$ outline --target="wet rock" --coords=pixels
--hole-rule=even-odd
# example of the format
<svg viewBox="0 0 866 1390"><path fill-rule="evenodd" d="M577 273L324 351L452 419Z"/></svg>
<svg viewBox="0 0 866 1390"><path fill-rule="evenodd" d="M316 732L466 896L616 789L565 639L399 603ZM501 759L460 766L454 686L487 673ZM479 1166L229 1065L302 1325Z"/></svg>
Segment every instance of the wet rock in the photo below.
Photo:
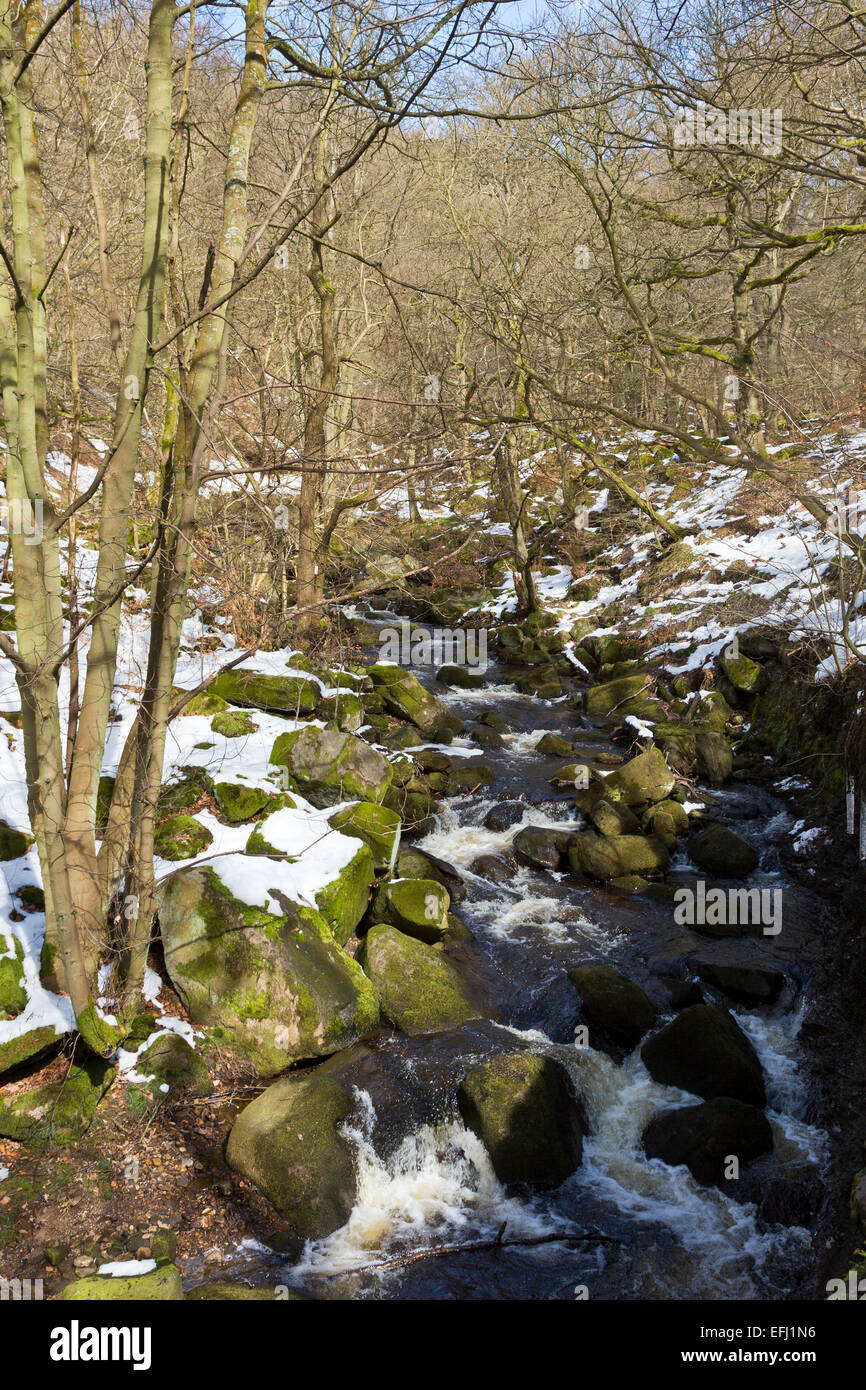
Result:
<svg viewBox="0 0 866 1390"><path fill-rule="evenodd" d="M587 789L592 781L596 779L597 775L591 767L585 763L572 762L561 766L550 780L551 784L560 789L567 787L574 787L578 789Z"/></svg>
<svg viewBox="0 0 866 1390"><path fill-rule="evenodd" d="M670 849L680 836L687 834L689 829L688 816L680 803L668 798L652 806L642 815L640 825L646 834L660 834Z"/></svg>
<svg viewBox="0 0 866 1390"><path fill-rule="evenodd" d="M653 726L653 734L656 744L662 749L671 768L682 776L699 776L708 780L715 785L721 785L730 777L733 765L731 749L724 735L716 730L689 723L674 723L659 721Z"/></svg>
<svg viewBox="0 0 866 1390"><path fill-rule="evenodd" d="M494 778L493 769L486 763L471 763L461 760L448 775L446 790L447 796L457 796L470 793L482 786L492 785Z"/></svg>
<svg viewBox="0 0 866 1390"><path fill-rule="evenodd" d="M273 1301L278 1299L282 1301L306 1301L306 1296L296 1291L286 1288L279 1293L272 1287L256 1286L243 1283L227 1281L211 1281L189 1290L185 1295L186 1301Z"/></svg>
<svg viewBox="0 0 866 1390"><path fill-rule="evenodd" d="M718 1097L699 1104L665 1112L653 1120L644 1133L644 1148L648 1158L660 1159L671 1166L685 1165L699 1183L719 1184L732 1174L725 1169L733 1156L742 1165L773 1150L772 1129L762 1110L753 1105L731 1097Z"/></svg>
<svg viewBox="0 0 866 1390"><path fill-rule="evenodd" d="M506 720L497 711L489 710L478 715L478 722L491 728L495 731L501 733L507 732L509 727Z"/></svg>
<svg viewBox="0 0 866 1390"><path fill-rule="evenodd" d="M527 809L527 804L520 801L506 801L497 803L487 813L484 820L485 828L498 832L504 832L522 820Z"/></svg>
<svg viewBox="0 0 866 1390"><path fill-rule="evenodd" d="M699 867L716 876L726 878L745 878L758 867L759 855L752 845L727 827L717 822L702 822L697 832L689 839L687 847L689 856Z"/></svg>
<svg viewBox="0 0 866 1390"><path fill-rule="evenodd" d="M444 665L437 671L436 676L437 681L447 686L471 689L478 689L484 686L484 678L482 674L456 665Z"/></svg>
<svg viewBox="0 0 866 1390"><path fill-rule="evenodd" d="M557 870L571 834L570 830L561 830L531 826L527 826L517 832L512 842L512 849L519 863L529 867Z"/></svg>
<svg viewBox="0 0 866 1390"><path fill-rule="evenodd" d="M370 909L373 923L387 923L423 942L434 943L441 941L447 933L450 897L446 888L433 879L403 878L378 886Z"/></svg>
<svg viewBox="0 0 866 1390"><path fill-rule="evenodd" d="M751 966L737 962L697 956L692 956L689 963L702 980L718 989L733 1001L752 1005L774 1003L779 996L786 980L783 972L767 966Z"/></svg>
<svg viewBox="0 0 866 1390"><path fill-rule="evenodd" d="M551 671L546 668L539 668L532 672L528 672L515 678L514 684L521 693L535 696L542 699L557 699L563 695L563 686L558 674L555 670Z"/></svg>
<svg viewBox="0 0 866 1390"><path fill-rule="evenodd" d="M638 835L602 836L593 831L583 831L573 835L568 844L568 858L573 873L603 881L632 874L657 873L664 872L669 862L669 853L662 840L656 837L645 837Z"/></svg>
<svg viewBox="0 0 866 1390"><path fill-rule="evenodd" d="M631 1048L639 1042L654 1024L657 1016L656 1007L642 988L607 964L592 964L570 968L567 975L576 987L581 1000L583 1017L590 1026L599 1030L617 1044Z"/></svg>
<svg viewBox="0 0 866 1390"><path fill-rule="evenodd" d="M639 835L641 831L640 823L635 815L623 804L601 800L589 811L588 816L599 833L603 836L610 837L626 835Z"/></svg>
<svg viewBox="0 0 866 1390"><path fill-rule="evenodd" d="M484 854L477 857L471 864L471 872L496 884L509 884L513 881L517 868L517 861L510 857L492 854Z"/></svg>
<svg viewBox="0 0 866 1390"><path fill-rule="evenodd" d="M262 1076L282 1071L292 1060L324 1056L349 1046L375 1028L378 1021L378 1000L357 963L339 948L323 916L280 895L284 915L279 917L235 897L211 868L201 867L179 872L161 885L158 895L160 925L167 971L193 1022L211 1026L216 1037L248 1059Z"/></svg>
<svg viewBox="0 0 866 1390"><path fill-rule="evenodd" d="M366 721L366 717L363 705L359 696L353 692L341 690L336 694L322 700L319 712L322 719L339 732L356 734Z"/></svg>
<svg viewBox="0 0 866 1390"><path fill-rule="evenodd" d="M608 715L615 710L624 713L639 713L638 706L642 706L642 697L647 697L651 689L651 682L648 677L639 673L594 686L586 692L585 708L588 714L598 716Z"/></svg>
<svg viewBox="0 0 866 1390"><path fill-rule="evenodd" d="M704 999L701 987L696 981L671 977L662 977L662 982L668 992L672 1008L677 1011L702 1003Z"/></svg>
<svg viewBox="0 0 866 1390"><path fill-rule="evenodd" d="M274 765L286 767L307 799L318 807L325 807L349 800L382 802L391 785L393 775L391 766L381 754L353 735L306 726L299 731L279 735L269 758Z"/></svg>
<svg viewBox="0 0 866 1390"><path fill-rule="evenodd" d="M497 1177L504 1184L520 1182L539 1187L556 1187L580 1167L583 1137L587 1131L584 1113L565 1068L553 1059L523 1051L499 1055L469 1070L457 1090L458 1107L465 1124L484 1142Z"/></svg>
<svg viewBox="0 0 866 1390"><path fill-rule="evenodd" d="M676 1086L708 1099L725 1095L763 1108L766 1100L763 1073L759 1059L750 1041L730 1014L712 1005L700 1004L686 1009L645 1043L641 1050L642 1059L653 1079L665 1085Z"/></svg>
<svg viewBox="0 0 866 1390"><path fill-rule="evenodd" d="M453 902L460 901L465 897L465 889L460 872L451 864L431 854L415 849L405 849L398 855L395 878L432 879L447 889Z"/></svg>
<svg viewBox="0 0 866 1390"><path fill-rule="evenodd" d="M359 839L365 843L371 851L375 868L380 871L389 868L395 857L400 843L401 823L399 815L389 808L372 802L362 801L341 808L329 817L329 826L350 837Z"/></svg>
<svg viewBox="0 0 866 1390"><path fill-rule="evenodd" d="M488 727L482 727L474 729L469 735L472 741L482 748L497 749L504 747L504 741L500 733Z"/></svg>
<svg viewBox="0 0 866 1390"><path fill-rule="evenodd" d="M469 987L456 965L435 947L413 938L392 926L380 924L370 928L358 954L358 960L377 991L383 1014L403 1032L412 1035L444 1030L481 1016L481 1012L472 999Z"/></svg>
<svg viewBox="0 0 866 1390"><path fill-rule="evenodd" d="M302 716L313 713L321 697L321 689L318 683L302 675L263 675L255 672L234 670L221 673L211 685L210 691L233 705L247 706L263 710Z"/></svg>
<svg viewBox="0 0 866 1390"><path fill-rule="evenodd" d="M553 732L546 732L535 745L535 751L544 755L559 757L568 757L576 751L575 746L567 739Z"/></svg>

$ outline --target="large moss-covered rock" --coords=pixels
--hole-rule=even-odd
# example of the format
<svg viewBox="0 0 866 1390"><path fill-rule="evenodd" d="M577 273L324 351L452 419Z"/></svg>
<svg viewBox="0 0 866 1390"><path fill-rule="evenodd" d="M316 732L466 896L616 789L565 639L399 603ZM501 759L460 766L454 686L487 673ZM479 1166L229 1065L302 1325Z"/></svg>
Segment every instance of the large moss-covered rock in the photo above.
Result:
<svg viewBox="0 0 866 1390"><path fill-rule="evenodd" d="M231 670L221 674L211 685L211 692L220 696L230 704L247 706L267 711L273 711L301 716L313 713L322 694L318 683L300 674L288 675L264 675L249 671Z"/></svg>
<svg viewBox="0 0 866 1390"><path fill-rule="evenodd" d="M583 1017L590 1026L599 1030L617 1044L631 1048L638 1043L655 1023L658 1010L641 987L607 964L600 963L575 967L568 971L569 977L575 985L581 1000Z"/></svg>
<svg viewBox="0 0 866 1390"><path fill-rule="evenodd" d="M424 943L387 924L371 926L358 955L359 962L377 990L384 1015L403 1032L412 1035L444 1030L481 1016L466 982L455 964L435 947Z"/></svg>
<svg viewBox="0 0 866 1390"><path fill-rule="evenodd" d="M362 740L349 734L307 726L299 732L280 736L276 741L270 757L273 764L286 766L306 798L318 807L331 806L343 801L354 800L382 803L393 777L391 766L382 755Z"/></svg>
<svg viewBox="0 0 866 1390"><path fill-rule="evenodd" d="M66 1285L61 1294L62 1301L179 1301L183 1299L181 1276L179 1269L174 1264L164 1263L145 1273L127 1276L93 1275L78 1279Z"/></svg>
<svg viewBox="0 0 866 1390"><path fill-rule="evenodd" d="M181 861L193 858L208 848L213 843L213 837L207 827L193 817L186 815L179 815L168 818L157 827L154 836L154 851L158 857L171 861Z"/></svg>
<svg viewBox="0 0 866 1390"><path fill-rule="evenodd" d="M228 739L246 736L252 734L256 731L257 725L250 715L244 711L238 710L226 710L215 714L211 720L210 726L212 731Z"/></svg>
<svg viewBox="0 0 866 1390"><path fill-rule="evenodd" d="M6 936L0 931L0 952L10 952L6 954L0 954L0 1020L14 1017L25 1007L27 1000L27 992L24 982L24 955L23 948L17 938Z"/></svg>
<svg viewBox="0 0 866 1390"><path fill-rule="evenodd" d="M460 721L453 716L445 704L425 689L415 677L401 668L384 663L377 663L369 668L369 675L386 708L400 718L407 720L424 733L432 733L440 728L459 726Z"/></svg>
<svg viewBox="0 0 866 1390"><path fill-rule="evenodd" d="M23 856L33 843L33 837L27 833L14 829L4 821L0 819L0 861L9 861Z"/></svg>
<svg viewBox="0 0 866 1390"><path fill-rule="evenodd" d="M590 830L576 833L568 842L568 858L573 873L603 881L620 878L625 876L665 872L669 862L669 852L663 840L657 836L627 835L602 836Z"/></svg>
<svg viewBox="0 0 866 1390"><path fill-rule="evenodd" d="M136 1067L136 1072L149 1078L148 1085L154 1094L200 1098L210 1095L214 1088L203 1059L180 1034L166 1033L159 1037L141 1054Z"/></svg>
<svg viewBox="0 0 866 1390"><path fill-rule="evenodd" d="M204 769L190 766L179 769L175 779L161 788L157 806L157 817L162 818L186 812L199 805L205 798L213 795L214 787L213 780Z"/></svg>
<svg viewBox="0 0 866 1390"><path fill-rule="evenodd" d="M481 1139L490 1156L495 1173L502 1183L526 1183L541 1187L558 1186L580 1166L586 1124L583 1111L564 1067L552 1058L525 1052L513 1052L493 1057L468 1071L457 1091L457 1101L464 1123Z"/></svg>
<svg viewBox="0 0 866 1390"><path fill-rule="evenodd" d="M244 1054L263 1076L281 1071L293 1060L323 1056L347 1047L375 1028L379 1017L375 992L356 963L340 949L322 915L282 897L283 918L235 899L212 868L200 867L176 874L159 891L159 913L166 965L173 984L194 1022L210 1025L225 1044ZM267 861L262 860L262 873L267 877Z"/></svg>
<svg viewBox="0 0 866 1390"><path fill-rule="evenodd" d="M668 798L651 806L641 816L641 826L645 833L661 835L668 847L672 847L671 840L675 841L679 837L688 833L689 825L688 814L680 803Z"/></svg>
<svg viewBox="0 0 866 1390"><path fill-rule="evenodd" d="M653 1120L644 1133L644 1148L648 1158L660 1159L671 1166L685 1165L699 1183L720 1184L731 1172L725 1172L731 1158L736 1158L740 1166L773 1149L772 1129L762 1109L734 1098L718 1097L701 1104L664 1112Z"/></svg>
<svg viewBox="0 0 866 1390"><path fill-rule="evenodd" d="M653 747L618 767L604 782L604 792L607 799L613 799L614 791L619 794L619 798L629 807L662 801L668 798L676 785L676 779L660 750Z"/></svg>
<svg viewBox="0 0 866 1390"><path fill-rule="evenodd" d="M115 1079L116 1072L112 1064L94 1058L79 1066L73 1066L63 1079L0 1101L0 1135L25 1143L67 1144L76 1140L88 1130L100 1101Z"/></svg>
<svg viewBox="0 0 866 1390"><path fill-rule="evenodd" d="M302 1239L320 1239L346 1223L356 1199L357 1182L351 1147L340 1129L356 1105L350 1087L344 1080L343 1058L337 1058L318 1067L310 1076L283 1079L270 1086L241 1113L231 1130L226 1151L228 1164L261 1191Z"/></svg>
<svg viewBox="0 0 866 1390"><path fill-rule="evenodd" d="M641 829L640 823L635 815L627 806L620 802L612 802L602 798L587 813L597 831L602 835L608 837L639 834Z"/></svg>
<svg viewBox="0 0 866 1390"><path fill-rule="evenodd" d="M343 947L353 934L368 908L371 888L376 876L372 853L367 845L360 842L353 857L334 880L319 891L316 896L317 907L327 922L336 941Z"/></svg>
<svg viewBox="0 0 866 1390"><path fill-rule="evenodd" d="M447 933L450 896L446 888L433 879L402 878L380 885L374 896L371 913L374 922L391 924L410 936L424 942L435 943L443 940Z"/></svg>
<svg viewBox="0 0 866 1390"><path fill-rule="evenodd" d="M371 851L375 867L378 871L389 869L396 858L400 843L401 823L399 815L388 807L370 802L363 801L342 807L329 817L331 827L346 835L362 840Z"/></svg>
<svg viewBox="0 0 866 1390"><path fill-rule="evenodd" d="M56 1032L52 1025L44 1025L20 1034L0 1044L0 1082L6 1073L34 1061L58 1047L64 1035Z"/></svg>
<svg viewBox="0 0 866 1390"><path fill-rule="evenodd" d="M531 867L554 870L559 868L562 856L565 851L571 834L571 830L531 826L527 826L517 832L512 842L512 849L518 863Z"/></svg>
<svg viewBox="0 0 866 1390"><path fill-rule="evenodd" d="M729 745L723 733L715 729L690 723L659 722L653 725L654 738L672 769L684 776L698 776L706 779L715 785L722 785L730 776L733 765L733 756Z"/></svg>
<svg viewBox="0 0 866 1390"><path fill-rule="evenodd" d="M712 1005L699 1004L685 1009L642 1046L641 1056L651 1076L660 1083L678 1087L708 1099L725 1095L763 1108L766 1099L763 1073L759 1059L750 1041L730 1014Z"/></svg>
<svg viewBox="0 0 866 1390"><path fill-rule="evenodd" d="M701 868L718 877L739 878L746 877L757 868L759 857L757 850L745 840L727 827L716 822L707 822L690 839L687 846L689 857Z"/></svg>
<svg viewBox="0 0 866 1390"><path fill-rule="evenodd" d="M747 695L757 694L767 685L767 678L761 667L742 652L735 654L726 650L719 655L719 666L734 690Z"/></svg>
<svg viewBox="0 0 866 1390"><path fill-rule="evenodd" d="M587 691L585 701L587 713L601 717L616 711L623 714L638 713L638 707L649 693L651 683L645 675L638 673L593 686Z"/></svg>

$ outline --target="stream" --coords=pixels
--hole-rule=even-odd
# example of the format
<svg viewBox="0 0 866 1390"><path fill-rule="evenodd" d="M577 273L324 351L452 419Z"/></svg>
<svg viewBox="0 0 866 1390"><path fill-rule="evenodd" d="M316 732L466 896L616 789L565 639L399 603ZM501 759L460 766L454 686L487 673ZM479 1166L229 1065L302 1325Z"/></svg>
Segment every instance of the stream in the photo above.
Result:
<svg viewBox="0 0 866 1390"><path fill-rule="evenodd" d="M808 1060L797 1040L817 946L818 901L783 871L779 849L793 823L783 801L763 788L735 781L723 790L696 787L692 804L704 803L761 849L761 863L748 886L783 890L784 924L779 936L718 941L674 924L672 903L576 881L568 874L518 867L505 883L494 883L470 870L479 855L505 852L521 825L558 826L581 822L570 795L553 791L549 780L563 760L534 751L542 732L558 731L580 747L577 759L625 751L565 700L547 701L519 694L493 662L481 690L442 689L431 670L414 672L463 719L468 731L441 751L484 761L494 770L494 785L439 803L432 828L411 845L453 865L462 875L466 896L451 904L475 936L473 944L452 949L484 985L493 1017L448 1033L414 1038L386 1034L370 1046L388 1050L398 1102L357 1089L357 1110L344 1132L357 1153L358 1200L347 1224L291 1262L250 1242L231 1261L241 1270L318 1298L452 1299L778 1299L811 1294L812 1230L828 1143L810 1115ZM729 1008L757 1050L765 1072L775 1153L748 1165L724 1190L698 1184L687 1169L644 1157L640 1137L653 1115L696 1098L651 1080L636 1050L613 1057L574 1042L580 1001L565 971L578 964L606 961L643 986L671 1018L670 1001L658 975L687 975L682 956L694 949L784 969L788 983L773 1007L745 1008L702 985L704 999ZM460 1121L454 1092L468 1065L522 1044L564 1063L584 1100L590 1128L580 1169L554 1192L505 1191L496 1179L483 1145ZM408 1093L420 1080L435 1098L435 1114L416 1117L408 1103L398 1142L378 1143L389 1104L399 1112L400 1077ZM481 714L494 709L509 725L501 748L480 748L467 737ZM504 831L488 829L484 820L497 801L525 801L523 818ZM399 1256L432 1248L494 1242L499 1232L509 1244L399 1263ZM693 885L699 876L680 847L672 861L668 882ZM564 1238L574 1231L587 1234L578 1243Z"/></svg>

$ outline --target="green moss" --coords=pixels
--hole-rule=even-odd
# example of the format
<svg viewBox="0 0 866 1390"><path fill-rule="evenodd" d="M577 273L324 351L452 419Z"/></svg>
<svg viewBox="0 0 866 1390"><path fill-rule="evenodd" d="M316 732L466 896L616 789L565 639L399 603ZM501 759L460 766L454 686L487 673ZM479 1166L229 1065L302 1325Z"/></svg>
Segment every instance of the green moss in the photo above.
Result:
<svg viewBox="0 0 866 1390"><path fill-rule="evenodd" d="M191 816L177 815L165 820L157 827L154 837L154 852L161 858L171 861L180 861L195 857L209 847L213 841L213 836L207 828Z"/></svg>
<svg viewBox="0 0 866 1390"><path fill-rule="evenodd" d="M274 803L272 794L261 788L249 787L233 783L222 782L215 785L214 794L222 816L231 824L239 824L259 816Z"/></svg>
<svg viewBox="0 0 866 1390"><path fill-rule="evenodd" d="M257 726L250 715L242 711L230 711L222 713L216 713L212 719L210 726L213 732L227 738L235 738L251 734L256 731Z"/></svg>
<svg viewBox="0 0 866 1390"><path fill-rule="evenodd" d="M0 861L9 861L22 857L34 842L32 836L24 832L13 829L4 821L0 819Z"/></svg>
<svg viewBox="0 0 866 1390"><path fill-rule="evenodd" d="M156 814L159 819L184 812L197 805L202 799L213 795L213 780L202 768L188 767L179 770L181 775L179 779L161 788Z"/></svg>

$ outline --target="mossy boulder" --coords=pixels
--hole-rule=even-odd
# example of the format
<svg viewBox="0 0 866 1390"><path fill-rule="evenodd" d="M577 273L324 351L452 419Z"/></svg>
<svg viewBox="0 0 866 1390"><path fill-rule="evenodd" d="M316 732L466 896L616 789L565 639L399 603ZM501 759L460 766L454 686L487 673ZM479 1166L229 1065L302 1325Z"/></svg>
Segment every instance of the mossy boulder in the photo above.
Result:
<svg viewBox="0 0 866 1390"><path fill-rule="evenodd" d="M305 1301L304 1295L284 1287L278 1293L277 1289L229 1281L211 1281L187 1291L184 1299L191 1301Z"/></svg>
<svg viewBox="0 0 866 1390"><path fill-rule="evenodd" d="M182 712L184 716L194 716L207 717L226 712L229 708L228 702L220 696L213 693L212 688L200 692L192 697L184 707ZM176 698L183 698L185 692L181 690L175 690L173 693Z"/></svg>
<svg viewBox="0 0 866 1390"><path fill-rule="evenodd" d="M280 736L276 741L270 757L272 764L286 766L305 797L316 807L331 806L343 801L354 800L381 803L391 785L393 775L391 766L384 756L362 740L350 734L307 726L299 732Z"/></svg>
<svg viewBox="0 0 866 1390"><path fill-rule="evenodd" d="M399 718L407 720L424 733L430 734L442 727L459 726L460 721L453 716L445 704L425 689L415 677L401 668L384 663L377 663L369 668L368 673L387 710Z"/></svg>
<svg viewBox="0 0 866 1390"><path fill-rule="evenodd" d="M341 946L345 945L366 913L369 904L370 890L376 876L372 852L366 844L360 842L354 856L333 881L317 892L316 901L318 909L327 922L335 939Z"/></svg>
<svg viewBox="0 0 866 1390"><path fill-rule="evenodd" d="M640 834L641 827L636 815L625 805L619 802L601 799L587 813L596 830L603 836L609 837Z"/></svg>
<svg viewBox="0 0 866 1390"><path fill-rule="evenodd" d="M231 1131L226 1150L227 1163L262 1192L301 1238L311 1240L323 1238L347 1222L358 1192L352 1148L340 1129L356 1107L351 1085L345 1081L344 1058L335 1058L319 1067L310 1076L277 1080L241 1112Z"/></svg>
<svg viewBox="0 0 866 1390"><path fill-rule="evenodd" d="M488 1152L497 1177L503 1184L523 1183L542 1188L556 1187L580 1167L586 1123L584 1113L565 1068L554 1059L526 1052L502 1053L472 1068L463 1079L456 1095L463 1122L480 1138Z"/></svg>
<svg viewBox="0 0 866 1390"><path fill-rule="evenodd" d="M598 1030L618 1045L633 1048L655 1024L658 1010L643 989L611 966L600 963L580 966L569 970L567 974L576 987L581 1000L582 1014L589 1026Z"/></svg>
<svg viewBox="0 0 866 1390"><path fill-rule="evenodd" d="M63 1079L0 1101L0 1135L27 1144L67 1144L79 1139L89 1128L99 1102L112 1084L116 1075L115 1067L101 1059L94 1058L79 1066L73 1066Z"/></svg>
<svg viewBox="0 0 866 1390"><path fill-rule="evenodd" d="M670 856L664 841L655 836L630 835L604 836L590 830L579 832L570 838L568 845L568 858L573 873L602 881L617 879L625 876L664 872L668 866Z"/></svg>
<svg viewBox="0 0 866 1390"><path fill-rule="evenodd" d="M593 686L586 692L585 705L587 713L597 716L607 716L615 710L624 714L638 712L634 705L644 696L650 693L651 683L643 673L638 673Z"/></svg>
<svg viewBox="0 0 866 1390"><path fill-rule="evenodd" d="M683 776L700 776L715 785L723 785L730 777L733 766L732 752L724 734L715 729L691 723L659 721L653 725L653 736L672 769Z"/></svg>
<svg viewBox="0 0 866 1390"><path fill-rule="evenodd" d="M512 842L512 850L519 864L531 867L557 871L572 831L532 826L526 826L517 832Z"/></svg>
<svg viewBox="0 0 866 1390"><path fill-rule="evenodd" d="M180 775L174 780L161 788L157 806L157 816L161 818L186 812L197 805L206 797L212 796L214 792L214 781L205 770L197 767L186 767L179 769Z"/></svg>
<svg viewBox="0 0 866 1390"><path fill-rule="evenodd" d="M210 831L200 822L193 817L186 815L177 815L164 820L156 829L154 836L154 851L158 857L171 861L181 861L196 857L212 844L213 837Z"/></svg>
<svg viewBox="0 0 866 1390"><path fill-rule="evenodd" d="M0 1081L8 1073L47 1054L59 1046L64 1035L57 1032L52 1025L45 1025L17 1035L0 1044Z"/></svg>
<svg viewBox="0 0 866 1390"><path fill-rule="evenodd" d="M574 744L560 735L553 732L547 731L535 745L535 749L539 754L563 758L573 755L576 750Z"/></svg>
<svg viewBox="0 0 866 1390"><path fill-rule="evenodd" d="M736 654L730 653L726 650L719 655L719 667L734 690L745 695L756 695L767 686L767 677L761 667L743 652Z"/></svg>
<svg viewBox="0 0 866 1390"><path fill-rule="evenodd" d="M0 957L0 1019L8 1019L20 1013L27 1003L27 992L24 982L24 952L20 942L15 937L7 936L0 932L0 951L4 952ZM2 1055L2 1044L0 1044L0 1055Z"/></svg>
<svg viewBox="0 0 866 1390"><path fill-rule="evenodd" d="M651 806L641 816L641 827L646 834L659 834L671 848L671 839L675 840L679 837L688 833L689 827L688 814L680 803L668 798Z"/></svg>
<svg viewBox="0 0 866 1390"><path fill-rule="evenodd" d="M745 878L756 869L759 861L758 851L748 842L724 825L711 821L705 823L689 840L687 846L689 856L699 867L716 876L727 878Z"/></svg>
<svg viewBox="0 0 866 1390"><path fill-rule="evenodd" d="M371 917L375 923L387 923L422 942L435 943L443 940L448 930L450 895L444 886L432 879L401 878L381 885L375 893L371 909Z"/></svg>
<svg viewBox="0 0 866 1390"><path fill-rule="evenodd" d="M240 824L258 817L269 807L273 806L275 799L274 795L263 788L247 786L239 783L221 782L214 785L214 794L221 816L231 824Z"/></svg>
<svg viewBox="0 0 866 1390"><path fill-rule="evenodd" d="M248 671L231 670L221 674L211 685L211 692L220 696L230 704L301 716L312 714L321 698L321 689L317 682L302 675L265 675Z"/></svg>
<svg viewBox="0 0 866 1390"><path fill-rule="evenodd" d="M378 1004L375 992L355 961L339 948L323 915L277 894L285 915L279 916L235 898L213 869L200 867L177 874L160 887L158 904L165 959L169 975L193 1022L211 1026L216 1037L246 1057L262 1076L282 1071L291 1061L324 1056L349 1046L377 1027ZM267 864L263 859L262 882L267 880Z"/></svg>
<svg viewBox="0 0 866 1390"><path fill-rule="evenodd" d="M722 1096L731 1097L762 1108L766 1101L764 1078L760 1061L748 1037L729 1013L712 1005L698 1004L685 1009L642 1046L641 1056L652 1078L665 1085L675 1086L708 1099Z"/></svg>
<svg viewBox="0 0 866 1390"><path fill-rule="evenodd" d="M407 935L394 927L383 923L371 927L358 954L358 961L377 990L383 1014L403 1032L412 1035L445 1030L481 1016L470 989L456 965L437 948Z"/></svg>
<svg viewBox="0 0 866 1390"><path fill-rule="evenodd" d="M320 716L326 723L341 732L354 734L365 724L364 708L358 695L350 691L342 691L323 700L319 709Z"/></svg>
<svg viewBox="0 0 866 1390"><path fill-rule="evenodd" d="M180 1270L173 1264L165 1263L148 1272L131 1276L93 1275L78 1279L66 1285L60 1296L62 1301L182 1301L183 1295Z"/></svg>
<svg viewBox="0 0 866 1390"><path fill-rule="evenodd" d="M216 713L211 720L210 726L213 732L228 739L250 735L256 731L257 725L250 715L244 711L234 710L230 710Z"/></svg>
<svg viewBox="0 0 866 1390"><path fill-rule="evenodd" d="M158 1037L140 1056L136 1068L137 1072L150 1078L147 1084L154 1094L175 1096L182 1095L189 1098L203 1098L211 1094L214 1088L206 1066L198 1052L180 1034L166 1033Z"/></svg>
<svg viewBox="0 0 866 1390"><path fill-rule="evenodd" d="M624 763L605 779L604 794L607 799L613 799L614 790L625 805L631 807L659 802L668 799L676 784L676 778L659 749L653 747Z"/></svg>
<svg viewBox="0 0 866 1390"><path fill-rule="evenodd" d="M33 843L33 837L26 833L15 829L8 825L4 820L0 820L0 861L10 861L22 857L29 849Z"/></svg>
<svg viewBox="0 0 866 1390"><path fill-rule="evenodd" d="M647 1158L659 1159L672 1166L685 1165L699 1183L720 1185L728 1175L726 1169L731 1158L736 1158L740 1166L764 1154L773 1152L773 1136L770 1124L762 1110L735 1098L718 1097L700 1104L667 1111L653 1119L642 1137Z"/></svg>
<svg viewBox="0 0 866 1390"><path fill-rule="evenodd" d="M471 671L458 665L446 664L437 671L436 678L439 683L452 687L475 689L483 688L485 682L482 673L475 671Z"/></svg>
<svg viewBox="0 0 866 1390"><path fill-rule="evenodd" d="M380 871L390 868L396 857L400 843L401 823L399 815L388 807L371 802L363 801L342 807L329 817L330 826L341 833L363 841L371 851L375 868Z"/></svg>

